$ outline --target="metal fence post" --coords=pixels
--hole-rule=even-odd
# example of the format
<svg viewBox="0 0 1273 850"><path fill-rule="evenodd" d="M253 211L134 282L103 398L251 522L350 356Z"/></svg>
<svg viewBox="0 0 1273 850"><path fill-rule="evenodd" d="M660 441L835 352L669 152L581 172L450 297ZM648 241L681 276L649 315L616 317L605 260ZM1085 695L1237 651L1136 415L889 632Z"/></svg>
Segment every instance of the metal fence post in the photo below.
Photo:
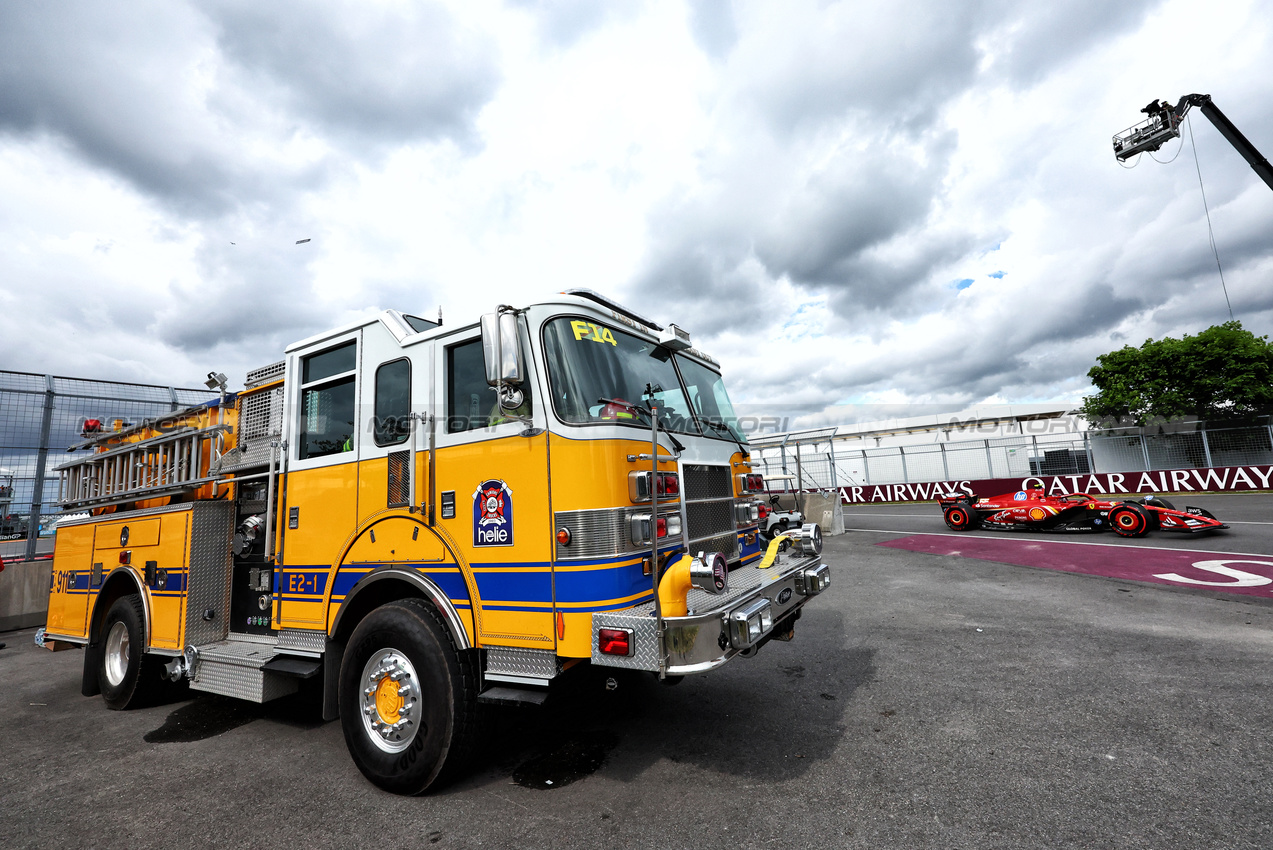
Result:
<svg viewBox="0 0 1273 850"><path fill-rule="evenodd" d="M1140 440L1145 467L1145 471L1152 471L1152 466L1148 453L1146 437L1143 425L1140 429Z"/></svg>
<svg viewBox="0 0 1273 850"><path fill-rule="evenodd" d="M1209 442L1207 434L1207 428L1204 426L1200 431L1206 466L1210 468L1214 466L1211 455L1209 446Z"/></svg>
<svg viewBox="0 0 1273 850"><path fill-rule="evenodd" d="M939 443L939 448L940 450L944 477L947 482L951 481L945 447L945 443Z"/></svg>
<svg viewBox="0 0 1273 850"><path fill-rule="evenodd" d="M1095 473L1094 455L1091 446L1088 433L1085 431L1083 435L1083 440L1084 450L1087 457L1089 474Z"/></svg>
<svg viewBox="0 0 1273 850"><path fill-rule="evenodd" d="M993 461L988 439L983 440L985 448L987 463L987 478L992 479L994 478L993 465Z"/></svg>
<svg viewBox="0 0 1273 850"><path fill-rule="evenodd" d="M901 460L903 479L903 483L909 483L909 478L906 460L906 454L903 447L899 445L898 449Z"/></svg>
<svg viewBox="0 0 1273 850"><path fill-rule="evenodd" d="M30 561L35 559L40 527L45 471L49 447L55 395L53 375L45 375L46 387L40 436L27 531L27 542L25 560Z"/></svg>
<svg viewBox="0 0 1273 850"><path fill-rule="evenodd" d="M861 450L863 463L863 473L864 483L867 485L871 485L868 458L865 448Z"/></svg>

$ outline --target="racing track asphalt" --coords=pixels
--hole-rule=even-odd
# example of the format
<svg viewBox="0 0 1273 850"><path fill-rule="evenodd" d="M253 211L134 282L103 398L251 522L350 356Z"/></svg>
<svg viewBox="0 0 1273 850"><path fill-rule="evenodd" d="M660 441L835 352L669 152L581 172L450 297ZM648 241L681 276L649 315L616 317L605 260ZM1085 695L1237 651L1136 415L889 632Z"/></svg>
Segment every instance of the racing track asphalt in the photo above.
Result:
<svg viewBox="0 0 1273 850"><path fill-rule="evenodd" d="M0 847L93 847L384 846L562 848L1091 848L1264 850L1273 845L1273 603L1265 599L877 545L944 528L935 504L922 511L879 505L860 527L907 526L887 533L856 530L826 541L834 584L807 607L791 643L771 642L752 657L667 688L646 675L618 675L612 692L599 668L563 677L540 709L498 709L486 716L484 752L457 784L421 799L392 798L364 782L348 758L338 723L321 723L303 698L255 706L207 696L177 697L149 708L114 713L79 692L80 652L48 653L30 644L31 631L7 633L0 655ZM1224 548L1267 554L1256 526L1234 526ZM1268 518L1268 498L1216 512L1224 520Z"/></svg>

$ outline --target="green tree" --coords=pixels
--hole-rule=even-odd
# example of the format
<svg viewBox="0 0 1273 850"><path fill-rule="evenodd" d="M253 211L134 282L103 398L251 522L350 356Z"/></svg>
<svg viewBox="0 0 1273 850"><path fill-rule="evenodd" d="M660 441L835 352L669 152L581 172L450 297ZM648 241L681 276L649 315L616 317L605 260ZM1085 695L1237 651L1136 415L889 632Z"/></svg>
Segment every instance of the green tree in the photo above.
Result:
<svg viewBox="0 0 1273 850"><path fill-rule="evenodd" d="M1140 348L1126 347L1097 357L1097 364L1087 373L1098 393L1085 398L1082 413L1090 422L1106 424L1133 422L1140 426L1153 419L1171 420L1191 416L1212 421L1240 419L1273 410L1273 346L1266 336L1255 336L1236 320L1208 328L1197 335L1146 341Z"/></svg>

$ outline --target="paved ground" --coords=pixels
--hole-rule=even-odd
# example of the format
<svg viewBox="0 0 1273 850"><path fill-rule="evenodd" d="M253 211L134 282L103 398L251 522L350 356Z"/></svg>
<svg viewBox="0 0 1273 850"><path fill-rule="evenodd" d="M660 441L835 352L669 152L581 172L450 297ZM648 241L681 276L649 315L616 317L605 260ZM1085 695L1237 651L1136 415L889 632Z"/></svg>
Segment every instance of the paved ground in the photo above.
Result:
<svg viewBox="0 0 1273 850"><path fill-rule="evenodd" d="M1154 585L876 545L912 532L945 530L934 506L937 527L920 515L898 521L928 525L891 533L855 531L827 542L836 583L809 606L792 643L770 643L755 657L668 688L646 677L625 678L609 693L597 675L564 682L544 709L496 711L488 719L490 749L460 783L430 797L400 800L363 782L346 754L338 723L321 724L301 699L256 708L206 696L118 714L78 694L80 654L38 651L26 631L0 635L10 646L0 652L0 846L262 846L614 847L1261 848L1272 846L1273 602L1211 590ZM1227 551L1270 552L1259 526L1237 526L1224 541ZM1250 522L1273 514L1269 497L1247 497ZM1240 513L1206 504L1228 522Z"/></svg>

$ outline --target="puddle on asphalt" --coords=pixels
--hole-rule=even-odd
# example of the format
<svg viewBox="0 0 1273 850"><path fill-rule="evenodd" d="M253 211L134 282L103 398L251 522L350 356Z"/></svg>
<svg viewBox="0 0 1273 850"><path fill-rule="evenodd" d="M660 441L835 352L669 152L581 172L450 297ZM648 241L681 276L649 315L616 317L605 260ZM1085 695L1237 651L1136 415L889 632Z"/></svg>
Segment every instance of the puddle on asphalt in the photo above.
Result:
<svg viewBox="0 0 1273 850"><path fill-rule="evenodd" d="M607 755L618 744L618 736L613 732L603 730L582 733L562 742L553 749L530 758L514 769L512 777L515 782L523 787L545 790L562 787L592 774L603 764Z"/></svg>
<svg viewBox="0 0 1273 850"><path fill-rule="evenodd" d="M216 697L202 697L181 707L170 713L161 727L145 734L142 739L148 743L195 742L216 736L258 719L261 715L261 706L243 701Z"/></svg>

